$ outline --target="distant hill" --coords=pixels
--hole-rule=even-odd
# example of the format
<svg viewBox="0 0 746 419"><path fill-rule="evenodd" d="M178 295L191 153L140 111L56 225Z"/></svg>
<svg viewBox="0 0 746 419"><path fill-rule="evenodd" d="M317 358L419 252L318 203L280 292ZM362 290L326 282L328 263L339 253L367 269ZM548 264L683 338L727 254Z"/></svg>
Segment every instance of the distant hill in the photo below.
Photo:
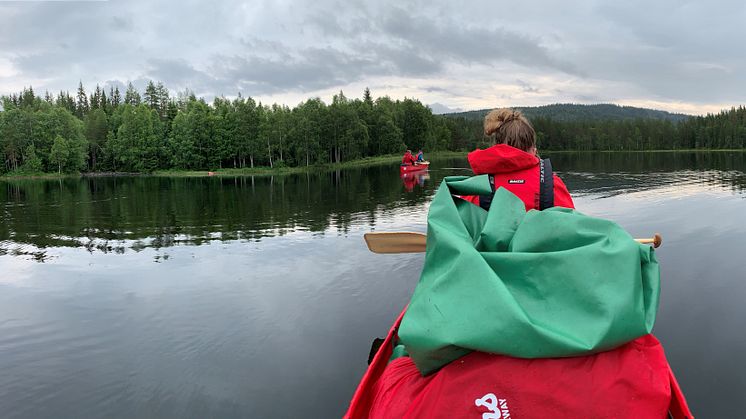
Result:
<svg viewBox="0 0 746 419"><path fill-rule="evenodd" d="M538 118L549 118L555 121L564 122L578 121L613 120L613 121L643 119L668 120L677 122L689 119L690 115L669 112L665 111L627 106L621 106L613 104L596 104L592 105L574 104L554 104L536 107L514 107L519 110L529 119ZM442 114L443 116L456 118L461 117L470 120L482 120L491 109L484 109L472 111Z"/></svg>

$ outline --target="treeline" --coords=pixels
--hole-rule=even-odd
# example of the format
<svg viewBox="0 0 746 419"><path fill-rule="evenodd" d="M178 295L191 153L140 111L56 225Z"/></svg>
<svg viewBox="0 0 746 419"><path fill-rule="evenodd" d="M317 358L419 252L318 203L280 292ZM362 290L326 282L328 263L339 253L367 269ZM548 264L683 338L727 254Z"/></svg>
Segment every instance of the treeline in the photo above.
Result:
<svg viewBox="0 0 746 419"><path fill-rule="evenodd" d="M530 118L537 133L538 147L543 150L606 151L632 151L694 149L737 149L746 148L746 107L740 106L719 113L693 117L677 122L667 119L640 118L624 120L601 120L597 119L562 121L557 116ZM471 133L473 142L477 145L487 145L487 140L481 139L482 121L470 118L447 116L455 120L459 131L467 135Z"/></svg>
<svg viewBox="0 0 746 419"><path fill-rule="evenodd" d="M349 99L340 91L328 105L318 98L310 99L293 108L277 105L268 106L240 96L235 99L217 98L210 104L187 91L172 98L162 83L150 82L142 94L130 84L123 94L118 88L111 88L108 93L98 86L88 95L81 83L75 96L63 91L56 95L37 96L31 87L19 93L1 98L3 110L0 114L0 145L4 159L0 172L65 172L88 171L149 172L161 169L209 170L223 168L302 166L341 162L372 156L403 152L405 148L443 150L458 142L451 137L453 122L433 115L429 108L414 99L393 100L385 96L374 100L367 88L362 99Z"/></svg>
<svg viewBox="0 0 746 419"><path fill-rule="evenodd" d="M530 107L515 107L531 120L538 118L548 118L560 122L572 122L600 120L605 121L615 121L645 119L658 119L676 122L688 119L690 115L675 113L647 108L624 106L613 104L587 104L560 103L547 105ZM481 121L491 109L482 109L448 114L449 117L462 117Z"/></svg>
<svg viewBox="0 0 746 419"><path fill-rule="evenodd" d="M481 119L471 114L437 116L415 99L393 100L385 96L374 100L368 88L361 99L349 99L340 91L329 105L316 97L291 108L275 104L270 106L239 95L235 100L219 97L209 104L188 91L172 97L162 83L150 82L142 94L130 84L123 93L116 87L107 92L98 86L88 94L80 83L75 96L65 92L37 96L31 88L0 98L0 152L3 162L0 173L76 172L83 171L147 172L164 169L207 170L226 168L305 166L343 162L366 157L403 152L405 148L423 149L427 152L443 150L465 151L490 145L490 139L483 136ZM660 115L651 110L607 105L550 105L530 120L536 128L540 150L654 150L746 147L746 107L737 107L717 114L679 120L674 114ZM653 117L598 119L604 114L657 115ZM568 119L562 112L571 110L574 116ZM580 118L595 109L592 117Z"/></svg>

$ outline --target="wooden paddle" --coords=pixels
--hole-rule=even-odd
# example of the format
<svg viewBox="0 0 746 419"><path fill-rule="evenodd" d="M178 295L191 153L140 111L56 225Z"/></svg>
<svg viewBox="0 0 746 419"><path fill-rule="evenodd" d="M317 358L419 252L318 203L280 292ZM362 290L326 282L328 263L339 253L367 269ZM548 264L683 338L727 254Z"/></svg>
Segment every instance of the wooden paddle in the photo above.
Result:
<svg viewBox="0 0 746 419"><path fill-rule="evenodd" d="M379 233L368 233L364 234L364 238L368 247L371 252L382 254L411 253L415 253L424 252L426 247L426 235L422 233L408 232L383 232ZM654 248L658 248L662 243L662 238L660 234L656 233L653 238L648 238L634 239L641 244L651 244Z"/></svg>

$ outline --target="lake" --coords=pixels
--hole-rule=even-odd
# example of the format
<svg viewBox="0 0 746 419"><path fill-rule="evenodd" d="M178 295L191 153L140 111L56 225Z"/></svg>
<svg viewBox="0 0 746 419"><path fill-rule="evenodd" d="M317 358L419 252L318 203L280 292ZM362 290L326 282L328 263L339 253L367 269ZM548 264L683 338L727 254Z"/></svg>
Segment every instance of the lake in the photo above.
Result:
<svg viewBox="0 0 746 419"><path fill-rule="evenodd" d="M425 231L428 202L444 176L468 174L465 159L433 159L429 175L402 182L396 164L277 177L205 177L197 178L129 177L0 181L0 416L4 418L328 418L341 416L366 366L372 338L384 335L415 287L423 262L423 254L379 255L369 253L361 236L368 231ZM614 220L638 238L661 232L665 244L657 251L662 271L662 297L655 331L695 413L703 417L732 417L746 408L746 336L743 331L746 307L746 153L742 152L684 153L560 153L550 155L556 171L563 177L580 212Z"/></svg>

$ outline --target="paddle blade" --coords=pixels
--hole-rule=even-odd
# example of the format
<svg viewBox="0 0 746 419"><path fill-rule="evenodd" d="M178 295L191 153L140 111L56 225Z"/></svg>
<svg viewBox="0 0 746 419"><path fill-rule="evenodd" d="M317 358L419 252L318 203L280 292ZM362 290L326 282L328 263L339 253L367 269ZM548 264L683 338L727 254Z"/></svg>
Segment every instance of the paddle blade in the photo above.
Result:
<svg viewBox="0 0 746 419"><path fill-rule="evenodd" d="M415 253L424 252L426 247L426 235L421 233L405 232L392 232L390 233L385 232L381 233L366 233L364 237L370 251L382 254L405 253Z"/></svg>

